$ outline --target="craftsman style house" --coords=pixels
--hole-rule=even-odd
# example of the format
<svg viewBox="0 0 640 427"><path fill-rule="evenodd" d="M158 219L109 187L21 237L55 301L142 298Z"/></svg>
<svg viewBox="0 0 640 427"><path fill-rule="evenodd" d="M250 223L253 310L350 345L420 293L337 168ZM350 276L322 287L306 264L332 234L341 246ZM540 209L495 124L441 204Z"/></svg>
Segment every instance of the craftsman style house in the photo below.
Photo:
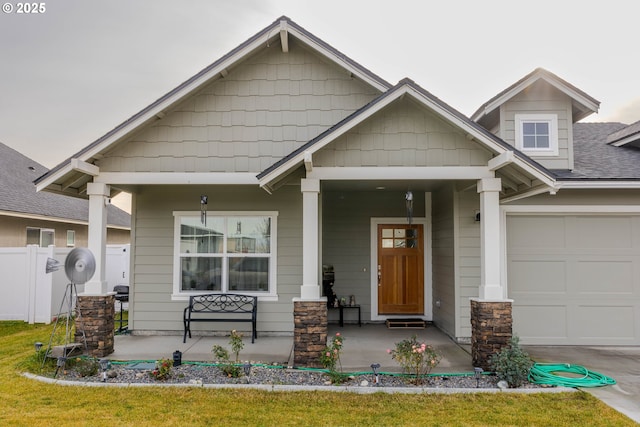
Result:
<svg viewBox="0 0 640 427"><path fill-rule="evenodd" d="M130 329L133 333L182 332L182 312L190 294L224 292L258 295L258 334L291 333L298 337L317 334L321 342L326 315L305 316L327 310L321 287L323 266L333 266L336 292L340 297L354 295L366 323L406 317L426 319L457 340L474 342L474 355L503 342L512 330L530 344L640 344L640 152L632 125L576 123L599 109L599 102L553 73L538 68L481 106L469 119L409 79L391 85L284 16L36 181L37 189L90 198L89 247L98 259L95 277L87 285L87 294L105 294L105 284L100 263L104 253L104 199L122 190L133 194ZM199 325L203 334L212 324Z"/></svg>

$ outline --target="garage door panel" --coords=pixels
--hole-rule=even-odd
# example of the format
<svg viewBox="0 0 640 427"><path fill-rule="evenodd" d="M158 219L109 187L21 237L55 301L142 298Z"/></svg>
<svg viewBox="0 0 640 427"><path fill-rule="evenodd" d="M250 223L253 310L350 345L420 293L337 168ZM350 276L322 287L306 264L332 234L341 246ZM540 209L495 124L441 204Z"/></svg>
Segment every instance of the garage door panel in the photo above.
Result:
<svg viewBox="0 0 640 427"><path fill-rule="evenodd" d="M567 317L567 307L558 305L518 305L516 310L514 306L513 317L513 331L524 341L551 339L555 341L561 340L566 341L568 332Z"/></svg>
<svg viewBox="0 0 640 427"><path fill-rule="evenodd" d="M554 294L566 292L566 263L563 261L557 261L534 259L512 259L509 264L508 277L513 280L510 280L509 288L513 296L527 294L532 294L549 293Z"/></svg>
<svg viewBox="0 0 640 427"><path fill-rule="evenodd" d="M580 261L572 264L572 268L576 270L573 276L576 280L575 289L576 294L621 294L632 295L634 290L633 279L634 281L634 263L630 260L626 261Z"/></svg>
<svg viewBox="0 0 640 427"><path fill-rule="evenodd" d="M613 216L609 217L597 216L576 216L567 218L566 225L567 246L577 248L623 248L628 249L633 247L632 221L630 217L623 217Z"/></svg>
<svg viewBox="0 0 640 427"><path fill-rule="evenodd" d="M513 299L514 332L520 336L524 344L597 345L640 345L640 215L583 215L539 214L513 215L507 214L507 289L509 297Z"/></svg>
<svg viewBox="0 0 640 427"><path fill-rule="evenodd" d="M624 305L594 306L592 305L579 305L574 308L571 313L575 320L572 324L575 329L571 335L580 337L584 341L591 343L626 340L631 341L636 337L637 333L634 320L636 316L634 306Z"/></svg>
<svg viewBox="0 0 640 427"><path fill-rule="evenodd" d="M545 217L545 218L525 216L519 216L515 217L510 217L509 220L511 227L507 236L509 248L552 248L559 247L561 248L566 246L564 234L564 221L563 217ZM536 228L537 233L530 233L531 228Z"/></svg>

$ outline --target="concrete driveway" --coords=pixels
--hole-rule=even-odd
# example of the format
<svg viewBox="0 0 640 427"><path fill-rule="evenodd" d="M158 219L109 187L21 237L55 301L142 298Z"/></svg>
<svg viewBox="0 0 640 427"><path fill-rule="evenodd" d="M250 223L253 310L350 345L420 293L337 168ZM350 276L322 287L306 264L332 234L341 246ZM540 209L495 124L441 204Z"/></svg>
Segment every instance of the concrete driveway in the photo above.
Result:
<svg viewBox="0 0 640 427"><path fill-rule="evenodd" d="M522 346L537 363L566 363L583 366L589 370L604 374L615 379L618 384L611 386L583 389L640 424L640 347L600 347L578 346Z"/></svg>

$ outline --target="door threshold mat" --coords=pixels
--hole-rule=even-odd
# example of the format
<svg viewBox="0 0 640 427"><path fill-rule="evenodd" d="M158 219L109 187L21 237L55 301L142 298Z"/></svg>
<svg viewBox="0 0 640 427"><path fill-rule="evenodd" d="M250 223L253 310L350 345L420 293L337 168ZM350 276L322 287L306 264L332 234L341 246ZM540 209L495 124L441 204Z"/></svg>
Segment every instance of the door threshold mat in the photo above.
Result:
<svg viewBox="0 0 640 427"><path fill-rule="evenodd" d="M387 319L386 322L387 328L392 329L422 329L426 328L427 324L425 320L417 318L418 319L405 318L403 319Z"/></svg>

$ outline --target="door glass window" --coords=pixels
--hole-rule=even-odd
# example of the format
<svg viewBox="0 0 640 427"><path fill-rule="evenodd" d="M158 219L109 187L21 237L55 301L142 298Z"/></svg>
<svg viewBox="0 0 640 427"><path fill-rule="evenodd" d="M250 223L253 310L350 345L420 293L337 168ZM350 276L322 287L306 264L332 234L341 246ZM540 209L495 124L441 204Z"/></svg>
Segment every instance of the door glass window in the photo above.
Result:
<svg viewBox="0 0 640 427"><path fill-rule="evenodd" d="M416 248L418 244L418 240L419 234L416 228L398 228L394 229L382 229L382 248Z"/></svg>

